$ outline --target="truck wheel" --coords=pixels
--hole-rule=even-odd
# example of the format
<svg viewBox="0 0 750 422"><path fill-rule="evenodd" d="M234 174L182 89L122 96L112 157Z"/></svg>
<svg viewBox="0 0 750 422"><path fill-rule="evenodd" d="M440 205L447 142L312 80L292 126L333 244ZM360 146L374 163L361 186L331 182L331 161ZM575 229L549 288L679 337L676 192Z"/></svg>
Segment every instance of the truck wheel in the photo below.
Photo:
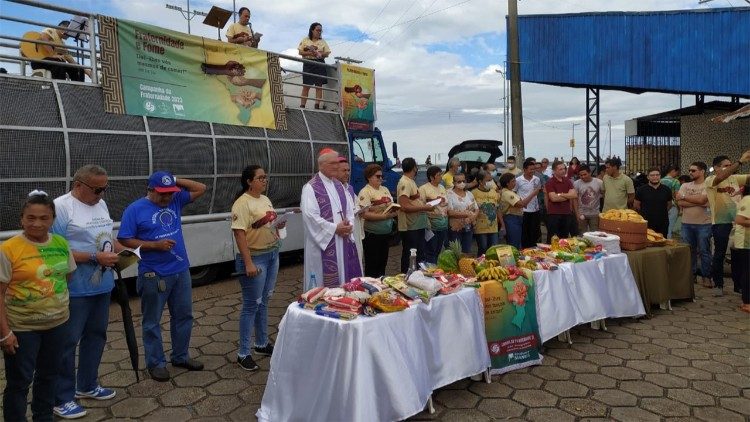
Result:
<svg viewBox="0 0 750 422"><path fill-rule="evenodd" d="M196 287L204 285L214 281L219 273L219 267L215 265L208 265L202 266L189 268L192 282L192 286Z"/></svg>

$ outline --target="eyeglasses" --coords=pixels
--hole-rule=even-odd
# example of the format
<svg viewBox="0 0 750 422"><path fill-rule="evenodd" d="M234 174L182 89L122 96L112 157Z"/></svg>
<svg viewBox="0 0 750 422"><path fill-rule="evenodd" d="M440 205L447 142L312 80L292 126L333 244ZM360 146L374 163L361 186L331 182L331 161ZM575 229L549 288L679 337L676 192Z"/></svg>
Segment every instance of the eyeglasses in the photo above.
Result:
<svg viewBox="0 0 750 422"><path fill-rule="evenodd" d="M106 185L102 187L96 187L92 186L85 182L81 180L77 180L86 186L90 189L91 189L94 194L99 195L103 193L107 190L109 186L107 185Z"/></svg>
<svg viewBox="0 0 750 422"><path fill-rule="evenodd" d="M375 174L374 176L379 179L382 179L383 177L383 175L381 174Z"/></svg>

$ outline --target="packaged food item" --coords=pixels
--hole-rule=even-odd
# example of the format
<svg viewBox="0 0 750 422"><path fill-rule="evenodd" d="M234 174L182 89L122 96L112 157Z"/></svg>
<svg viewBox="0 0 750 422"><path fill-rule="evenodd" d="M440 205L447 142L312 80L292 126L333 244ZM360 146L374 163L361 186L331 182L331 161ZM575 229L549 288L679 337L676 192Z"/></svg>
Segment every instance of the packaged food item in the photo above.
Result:
<svg viewBox="0 0 750 422"><path fill-rule="evenodd" d="M392 290L384 290L371 296L367 303L371 307L380 312L394 312L401 311L409 307L408 302L396 292Z"/></svg>
<svg viewBox="0 0 750 422"><path fill-rule="evenodd" d="M317 302L318 300L322 299L328 290L327 288L323 287L315 287L302 294L301 298L304 302L311 303Z"/></svg>

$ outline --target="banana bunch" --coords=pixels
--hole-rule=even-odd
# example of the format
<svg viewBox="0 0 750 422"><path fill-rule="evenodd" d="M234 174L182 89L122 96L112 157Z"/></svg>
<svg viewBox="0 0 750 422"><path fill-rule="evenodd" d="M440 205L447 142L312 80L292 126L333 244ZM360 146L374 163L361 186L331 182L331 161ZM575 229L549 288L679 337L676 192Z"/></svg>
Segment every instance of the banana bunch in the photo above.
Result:
<svg viewBox="0 0 750 422"><path fill-rule="evenodd" d="M506 280L510 273L506 268L499 266L495 266L486 268L477 274L477 278L479 281L498 280Z"/></svg>
<svg viewBox="0 0 750 422"><path fill-rule="evenodd" d="M626 209L622 210L618 209L612 209L600 214L600 218L609 220L622 221L641 223L646 223L646 220L639 214L635 211L630 209Z"/></svg>
<svg viewBox="0 0 750 422"><path fill-rule="evenodd" d="M665 241L665 240L664 236L660 233L656 232L652 229L648 229L647 232L647 237L649 242L656 242L656 243Z"/></svg>
<svg viewBox="0 0 750 422"><path fill-rule="evenodd" d="M497 260L488 259L484 261L484 264L486 268L491 268L500 266L500 262Z"/></svg>

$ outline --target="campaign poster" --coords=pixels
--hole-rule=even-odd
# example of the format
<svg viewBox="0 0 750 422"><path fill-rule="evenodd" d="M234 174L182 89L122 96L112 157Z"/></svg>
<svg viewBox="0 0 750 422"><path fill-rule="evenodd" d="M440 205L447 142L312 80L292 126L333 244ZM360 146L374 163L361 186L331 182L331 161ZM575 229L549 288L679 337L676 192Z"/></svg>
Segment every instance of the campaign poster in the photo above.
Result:
<svg viewBox="0 0 750 422"><path fill-rule="evenodd" d="M348 129L357 130L372 130L372 125L376 118L375 107L375 81L374 70L358 66L347 64L340 64L341 92L341 98L343 117Z"/></svg>

